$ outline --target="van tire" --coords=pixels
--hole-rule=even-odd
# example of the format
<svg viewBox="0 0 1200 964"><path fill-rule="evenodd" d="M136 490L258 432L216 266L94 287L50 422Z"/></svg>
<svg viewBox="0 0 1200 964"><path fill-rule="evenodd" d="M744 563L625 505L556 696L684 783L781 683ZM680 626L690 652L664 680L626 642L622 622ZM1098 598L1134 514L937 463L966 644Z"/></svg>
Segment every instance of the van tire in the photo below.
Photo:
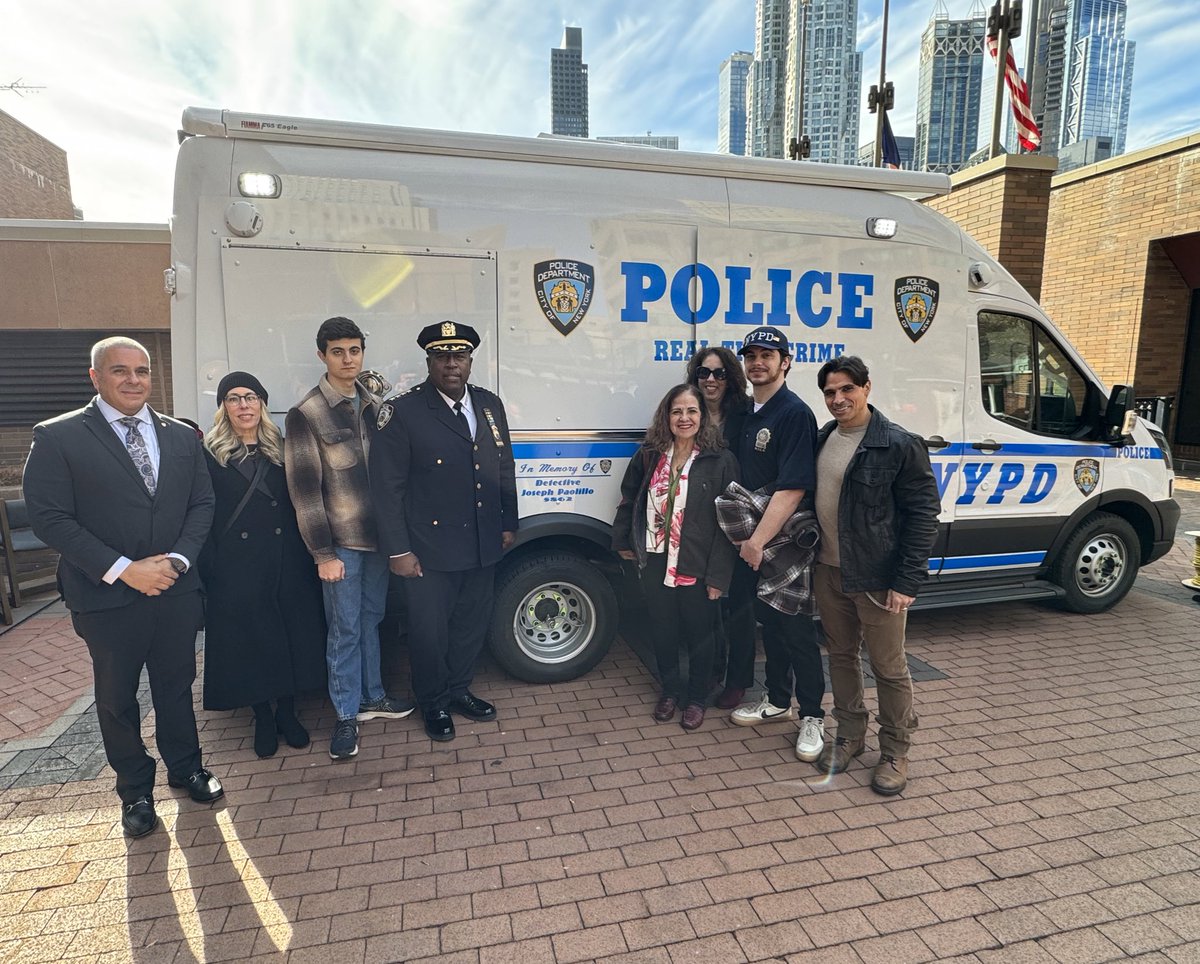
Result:
<svg viewBox="0 0 1200 964"><path fill-rule="evenodd" d="M618 625L617 598L606 577L584 557L569 552L547 550L530 552L501 564L497 575L494 607L489 634L490 650L497 661L510 674L526 682L544 683L572 680L593 669L608 652Z"/></svg>
<svg viewBox="0 0 1200 964"><path fill-rule="evenodd" d="M1125 597L1135 580L1140 566L1141 544L1136 532L1125 519L1112 513L1096 512L1085 518L1065 543L1052 570L1051 579L1064 590L1063 604L1069 611L1088 614L1104 612Z"/></svg>

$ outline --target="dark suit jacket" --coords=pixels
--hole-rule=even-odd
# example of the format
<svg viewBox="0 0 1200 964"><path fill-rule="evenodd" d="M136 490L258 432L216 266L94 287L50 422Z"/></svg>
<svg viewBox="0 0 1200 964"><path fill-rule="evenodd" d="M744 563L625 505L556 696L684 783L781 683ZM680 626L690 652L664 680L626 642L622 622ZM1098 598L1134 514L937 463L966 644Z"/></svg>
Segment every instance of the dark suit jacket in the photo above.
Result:
<svg viewBox="0 0 1200 964"><path fill-rule="evenodd" d="M388 400L380 410L383 425L372 442L369 460L372 500L378 526L381 551L390 556L414 551L423 567L448 573L497 564L502 554L501 532L518 530L515 468L508 425L502 402L493 392L468 384L478 427L473 440L429 380L404 395Z"/></svg>
<svg viewBox="0 0 1200 964"><path fill-rule="evenodd" d="M37 425L22 484L34 533L61 554L57 579L67 605L72 612L108 611L130 604L142 595L118 579L112 586L103 582L103 576L122 555L134 561L160 553L176 552L187 558L192 567L167 591L175 595L199 589L197 562L213 518L215 498L201 445L193 428L151 411L160 451L157 491L152 498L137 473L128 452L93 400L86 407Z"/></svg>

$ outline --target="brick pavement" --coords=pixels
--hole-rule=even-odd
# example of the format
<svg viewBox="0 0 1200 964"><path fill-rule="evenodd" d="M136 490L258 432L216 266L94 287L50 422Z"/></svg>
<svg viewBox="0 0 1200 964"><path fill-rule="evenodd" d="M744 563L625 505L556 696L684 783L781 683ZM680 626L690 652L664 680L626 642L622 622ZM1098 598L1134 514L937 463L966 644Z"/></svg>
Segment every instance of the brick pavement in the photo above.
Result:
<svg viewBox="0 0 1200 964"><path fill-rule="evenodd" d="M107 769L96 778L0 789L0 960L163 961L271 960L500 962L813 960L822 962L1200 960L1200 703L1197 607L1176 580L1190 572L1190 542L1145 573L1117 611L1089 618L1030 604L917 613L910 618L911 653L944 676L916 684L921 724L909 790L887 802L867 788L872 751L847 773L826 780L791 756L792 725L739 729L713 714L695 734L649 720L654 683L639 659L622 643L592 675L569 684L530 687L485 668L477 690L502 708L498 723L464 725L453 744L431 744L415 720L364 724L359 757L336 765L325 754L330 713L315 699L301 706L318 742L262 761L252 756L250 719L244 714L200 713L207 756L229 791L217 807L197 806L161 785L156 795L166 830L134 842L121 837ZM1200 496L1181 492L1187 529L1200 524Z"/></svg>

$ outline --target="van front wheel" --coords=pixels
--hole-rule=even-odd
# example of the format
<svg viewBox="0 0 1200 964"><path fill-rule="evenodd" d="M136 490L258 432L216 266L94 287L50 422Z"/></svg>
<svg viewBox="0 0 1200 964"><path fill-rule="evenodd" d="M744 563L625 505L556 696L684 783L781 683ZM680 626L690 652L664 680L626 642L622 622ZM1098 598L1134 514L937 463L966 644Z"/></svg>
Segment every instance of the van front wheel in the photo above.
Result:
<svg viewBox="0 0 1200 964"><path fill-rule="evenodd" d="M535 551L502 565L497 574L494 610L490 628L490 651L508 673L527 682L558 682L574 679L594 668L609 650L618 623L616 597L605 576L583 557L563 551Z"/></svg>
<svg viewBox="0 0 1200 964"><path fill-rule="evenodd" d="M1105 611L1121 600L1133 585L1140 565L1140 542L1134 529L1126 520L1112 513L1100 512L1087 516L1063 546L1052 573L1052 578L1064 591L1064 606L1071 611L1090 614Z"/></svg>

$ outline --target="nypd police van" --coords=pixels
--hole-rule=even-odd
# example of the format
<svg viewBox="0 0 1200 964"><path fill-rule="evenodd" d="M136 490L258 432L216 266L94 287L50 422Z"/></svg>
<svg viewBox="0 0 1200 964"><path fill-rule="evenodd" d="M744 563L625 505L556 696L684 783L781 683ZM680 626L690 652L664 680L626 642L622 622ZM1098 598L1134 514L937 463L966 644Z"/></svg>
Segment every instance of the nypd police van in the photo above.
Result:
<svg viewBox="0 0 1200 964"><path fill-rule="evenodd" d="M946 176L658 150L572 139L471 135L191 108L184 113L176 175L170 270L175 413L207 420L220 376L237 368L258 374L280 415L315 383L322 369L314 354L314 331L330 315L348 315L368 333L366 361L401 392L424 380L425 364L414 338L423 326L449 317L482 333L471 378L504 398L512 428L521 520L517 543L500 566L490 644L499 662L520 678L545 681L573 678L599 662L617 629L617 602L607 576L611 524L623 471L661 394L682 380L686 359L706 344L736 347L748 329L768 323L789 334L794 362L787 381L824 418L815 371L837 353L860 354L872 370L873 403L926 441L942 498L940 532L918 607L1042 598L1082 613L1106 610L1126 595L1140 566L1161 557L1172 543L1178 517L1168 445L1156 427L1135 417L1130 387L1107 388L1024 290L972 238L919 200L949 191Z"/></svg>

